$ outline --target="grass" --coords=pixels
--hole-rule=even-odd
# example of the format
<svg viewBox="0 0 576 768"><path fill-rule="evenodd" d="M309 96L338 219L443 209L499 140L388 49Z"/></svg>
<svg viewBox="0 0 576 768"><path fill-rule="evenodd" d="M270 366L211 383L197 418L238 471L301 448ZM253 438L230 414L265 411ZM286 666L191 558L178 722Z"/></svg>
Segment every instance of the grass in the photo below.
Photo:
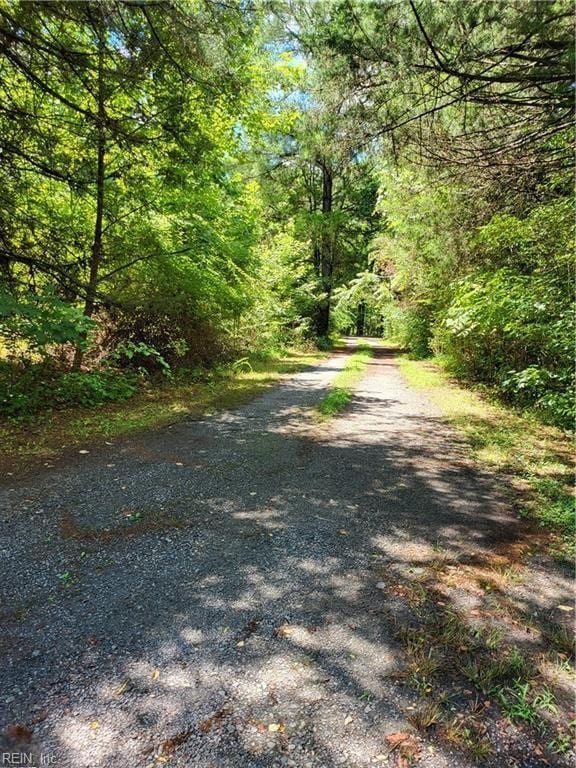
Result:
<svg viewBox="0 0 576 768"><path fill-rule="evenodd" d="M3 465L9 469L22 468L42 460L48 464L65 450L86 445L96 440L109 440L144 429L159 427L179 420L191 414L209 414L218 409L238 406L256 397L276 382L282 374L295 372L315 363L325 355L321 353L290 350L262 359L247 358L242 366L230 366L212 380L204 382L178 380L159 386L148 386L127 401L88 408L78 408L41 414L22 424L5 419L0 422L0 439L3 449Z"/></svg>
<svg viewBox="0 0 576 768"><path fill-rule="evenodd" d="M522 413L489 400L478 392L456 384L442 369L438 362L413 360L400 358L400 367L409 384L424 391L458 430L466 436L475 458L480 464L506 474L515 490L520 514L531 518L551 534L551 552L560 559L573 561L575 550L576 518L574 514L572 445L562 431L542 424L531 414Z"/></svg>
<svg viewBox="0 0 576 768"><path fill-rule="evenodd" d="M352 397L355 386L359 383L363 376L369 361L373 357L373 352L369 346L360 344L357 349L348 359L344 367L333 380L329 392L318 405L318 411L323 418L330 418L342 412L350 401Z"/></svg>
<svg viewBox="0 0 576 768"><path fill-rule="evenodd" d="M406 664L397 676L420 696L416 709L408 715L409 722L420 731L431 731L436 739L447 741L465 752L473 759L481 763L498 747L503 718L516 725L529 727L524 733L538 750L547 743L547 749L557 754L568 752L572 747L570 699L561 703L555 692L563 692L563 686L545 679L539 670L540 646L520 650L515 643L514 624L501 623L498 631L492 624L493 620L485 607L473 617L453 604L449 593L442 590L434 569L430 567L427 572L425 584L419 583L425 595L417 604L408 600L412 581L400 581L387 569L378 570L378 577L389 583L389 593L401 597L403 607L388 614L392 633L406 653ZM561 676L565 678L566 670L560 670Z"/></svg>

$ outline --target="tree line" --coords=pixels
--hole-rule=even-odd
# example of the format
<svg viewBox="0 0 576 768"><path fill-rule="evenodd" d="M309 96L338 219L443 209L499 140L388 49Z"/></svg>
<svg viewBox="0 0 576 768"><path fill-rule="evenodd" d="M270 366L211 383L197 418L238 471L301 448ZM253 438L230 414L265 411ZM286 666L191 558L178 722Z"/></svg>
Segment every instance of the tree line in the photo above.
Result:
<svg viewBox="0 0 576 768"><path fill-rule="evenodd" d="M548 2L319 1L111 0L95 3L58 1L0 3L0 189L0 398L5 415L24 416L42 408L129 398L144 376L191 372L221 360L292 344L329 343L330 334L346 331L393 336L418 357L437 353L456 374L489 384L512 401L538 409L545 418L567 427L572 417L572 222L573 8L566 0Z"/></svg>

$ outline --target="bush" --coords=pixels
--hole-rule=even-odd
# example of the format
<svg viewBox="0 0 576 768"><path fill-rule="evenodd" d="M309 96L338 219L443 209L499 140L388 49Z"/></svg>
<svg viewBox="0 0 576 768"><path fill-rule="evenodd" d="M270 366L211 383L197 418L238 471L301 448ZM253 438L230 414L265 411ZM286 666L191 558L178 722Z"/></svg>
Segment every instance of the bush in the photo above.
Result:
<svg viewBox="0 0 576 768"><path fill-rule="evenodd" d="M386 334L396 341L415 359L423 359L430 356L431 352L432 324L432 315L430 309L427 305L422 305L398 307L391 305L387 311L384 323Z"/></svg>
<svg viewBox="0 0 576 768"><path fill-rule="evenodd" d="M27 418L41 411L55 408L60 409L76 406L96 406L107 402L122 401L130 398L138 387L138 378L132 374L128 375L117 371L71 372L62 372L41 364L31 365L24 369L19 366L4 364L0 370L0 413L11 418Z"/></svg>
<svg viewBox="0 0 576 768"><path fill-rule="evenodd" d="M65 303L49 292L40 295L18 298L4 290L0 290L0 335L10 354L15 357L23 353L27 356L31 353L45 357L50 346L65 344L76 344L86 346L87 334L95 328L94 321L86 317L80 308Z"/></svg>
<svg viewBox="0 0 576 768"><path fill-rule="evenodd" d="M535 407L553 423L568 428L573 427L574 411L572 394L574 383L573 356L573 310L570 300L559 287L538 272L526 275L508 267L492 272L479 272L460 281L453 300L444 317L436 326L433 344L435 350L445 356L452 371L458 375L493 385L509 400L519 405Z"/></svg>

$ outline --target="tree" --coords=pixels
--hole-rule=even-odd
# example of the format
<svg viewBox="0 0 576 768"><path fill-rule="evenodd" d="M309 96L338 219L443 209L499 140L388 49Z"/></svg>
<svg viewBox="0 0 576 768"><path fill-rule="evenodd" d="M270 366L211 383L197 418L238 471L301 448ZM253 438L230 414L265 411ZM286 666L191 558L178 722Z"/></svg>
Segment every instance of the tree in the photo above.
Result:
<svg viewBox="0 0 576 768"><path fill-rule="evenodd" d="M248 109L251 87L249 61L253 54L250 14L208 1L184 7L178 3L138 4L109 0L105 2L17 3L0 9L0 43L4 56L0 71L0 86L4 106L0 112L5 204L0 245L5 286L12 292L31 290L37 293L54 284L62 298L75 304L81 300L87 318L103 309L117 313L126 305L144 305L141 279L151 277L155 292L164 282L164 304L177 314L210 312L200 298L214 292L214 280L219 281L222 305L229 304L228 314L237 313L244 302L241 272L252 244L251 225L239 209L247 202L247 215L254 212L248 197L241 203L242 188L232 175L233 157L242 153L236 126ZM218 270L199 272L194 256L202 248L204 260L221 262ZM175 294L173 280L163 280L174 269L188 275ZM77 344L73 367L80 368L85 344ZM219 215L223 225L217 233L211 221Z"/></svg>

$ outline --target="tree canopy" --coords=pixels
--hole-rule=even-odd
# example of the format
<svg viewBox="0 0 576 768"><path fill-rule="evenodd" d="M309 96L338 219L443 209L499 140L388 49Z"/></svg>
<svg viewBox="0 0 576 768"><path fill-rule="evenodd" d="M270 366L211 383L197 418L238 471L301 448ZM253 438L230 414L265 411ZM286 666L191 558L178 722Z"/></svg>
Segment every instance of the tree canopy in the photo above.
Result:
<svg viewBox="0 0 576 768"><path fill-rule="evenodd" d="M331 333L354 332L393 336L417 356L440 355L457 375L489 384L506 397L565 427L571 423L573 280L572 158L574 77L573 8L569 2L388 0L271 0L267 2L204 0L30 2L0 1L0 337L0 398L5 415L19 416L54 404L53 387L72 380L71 403L88 386L88 402L129 396L143 375L167 374L278 346L328 341Z"/></svg>

